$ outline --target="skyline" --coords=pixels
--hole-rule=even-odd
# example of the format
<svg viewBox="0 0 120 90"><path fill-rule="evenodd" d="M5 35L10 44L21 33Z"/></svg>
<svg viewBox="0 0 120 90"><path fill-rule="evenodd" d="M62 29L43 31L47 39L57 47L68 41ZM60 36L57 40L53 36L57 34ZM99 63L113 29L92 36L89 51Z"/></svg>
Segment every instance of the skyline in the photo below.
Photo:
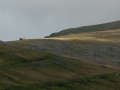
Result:
<svg viewBox="0 0 120 90"><path fill-rule="evenodd" d="M120 1L118 0L105 0L107 1L101 0L97 0L99 1L93 0L69 0L63 1L65 0L48 0L50 1L42 0L19 0L21 1L15 0L9 0L11 1L4 0L0 0L0 40L7 41L13 40L17 40L22 37L24 37L28 39L33 38L42 38L51 34L51 33L58 32L65 29L78 27L92 25L99 24L116 21L120 20L120 14L119 10L120 6L119 5Z"/></svg>

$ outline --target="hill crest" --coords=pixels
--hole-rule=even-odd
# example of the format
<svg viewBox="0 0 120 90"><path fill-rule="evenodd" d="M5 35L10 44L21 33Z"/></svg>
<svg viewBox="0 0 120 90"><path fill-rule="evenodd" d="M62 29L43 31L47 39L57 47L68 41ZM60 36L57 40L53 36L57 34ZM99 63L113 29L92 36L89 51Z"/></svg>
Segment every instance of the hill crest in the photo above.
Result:
<svg viewBox="0 0 120 90"><path fill-rule="evenodd" d="M75 28L71 28L64 30L61 31L56 33L52 33L51 35L45 37L45 38L54 37L65 35L71 34L75 34L85 32L89 32L100 31L109 30L120 29L120 20L118 21L116 21L107 23L94 25L86 26Z"/></svg>

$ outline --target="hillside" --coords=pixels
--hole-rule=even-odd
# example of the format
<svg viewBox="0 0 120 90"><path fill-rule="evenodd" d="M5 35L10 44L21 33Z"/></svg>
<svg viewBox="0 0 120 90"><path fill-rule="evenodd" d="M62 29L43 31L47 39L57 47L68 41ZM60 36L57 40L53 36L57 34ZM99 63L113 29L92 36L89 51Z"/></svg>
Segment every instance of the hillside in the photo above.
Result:
<svg viewBox="0 0 120 90"><path fill-rule="evenodd" d="M83 62L80 60L72 59L59 56L53 54L43 53L38 53L34 51L20 48L16 47L10 46L4 43L5 44L0 44L0 90L62 90L86 90L84 89L91 90L102 90L114 90L114 88L119 89L120 85L119 82L120 80L119 71L120 73L119 69L107 67L102 65L97 65L84 62Z"/></svg>
<svg viewBox="0 0 120 90"><path fill-rule="evenodd" d="M53 38L39 39L37 39L22 41L17 40L19 41L8 42L8 44L18 47L27 48L25 49L30 49L34 50L38 52L43 52L47 53L47 52L62 56L79 59L85 61L100 64L113 66L120 67L120 33L120 29L118 29L116 30L99 31L95 32L86 32L78 34L73 34L61 36Z"/></svg>
<svg viewBox="0 0 120 90"><path fill-rule="evenodd" d="M101 24L102 28L106 26L106 30L101 30L100 32L97 28L99 27L94 24L94 28L96 26L96 31L93 30L89 31L67 34L69 35L64 35L60 34L60 36L48 38L38 39L34 39L22 40L6 42L0 42L0 79L1 77L0 86L0 90L116 90L120 88L120 29L113 29L113 26L114 27L118 28L120 24L119 25L119 21L115 23Z"/></svg>
<svg viewBox="0 0 120 90"><path fill-rule="evenodd" d="M89 32L100 31L109 30L120 29L120 21L117 21L113 22L101 24L96 25L86 26L76 28L72 28L64 30L61 31L57 33L53 33L49 36L47 36L44 38L55 37L65 35L71 34L75 34L85 32Z"/></svg>

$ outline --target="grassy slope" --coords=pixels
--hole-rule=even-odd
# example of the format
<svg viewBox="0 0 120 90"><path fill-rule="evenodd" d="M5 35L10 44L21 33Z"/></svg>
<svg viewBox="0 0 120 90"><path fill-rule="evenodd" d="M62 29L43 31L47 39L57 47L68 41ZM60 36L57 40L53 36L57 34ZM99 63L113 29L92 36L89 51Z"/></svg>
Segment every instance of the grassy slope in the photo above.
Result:
<svg viewBox="0 0 120 90"><path fill-rule="evenodd" d="M53 38L50 39L64 40L63 41L71 42L77 45L81 44L83 45L82 48L84 48L85 51L89 52L89 51L94 54L99 56L101 56L97 58L99 59L99 58L102 60L97 61L97 59L93 60L92 58L89 58L88 62L90 60L97 63L98 62L99 64L99 61L103 60L102 62L106 64L107 65L109 65L120 66L119 64L120 58L120 29L115 29L117 30L109 30L103 31L89 32L85 32L77 34L73 34L65 35ZM96 56L93 57L96 58ZM94 49L93 47L94 45ZM105 59L106 58L108 59Z"/></svg>
<svg viewBox="0 0 120 90"><path fill-rule="evenodd" d="M117 30L98 31L94 32L86 32L78 34L74 34L66 35L61 36L52 38L39 39L35 39L23 41L15 41L9 43L11 44L20 47L22 47L32 49L39 52L47 52L59 55L75 58L91 62L107 65L110 65L120 67L119 63L120 61L120 29L115 29Z"/></svg>
<svg viewBox="0 0 120 90"><path fill-rule="evenodd" d="M100 31L109 30L120 29L120 21L116 21L114 22L113 22L101 24L96 25L86 26L76 28L72 28L64 30L61 31L57 33L53 33L49 36L46 37L55 37L64 35L73 34L81 33L85 32L89 32Z"/></svg>
<svg viewBox="0 0 120 90"><path fill-rule="evenodd" d="M0 44L0 90L45 90L43 89L52 90L68 90L68 89L72 90L79 89L83 90L87 89L92 90L96 89L111 90L118 89L120 86L120 85L118 82L120 81L119 70L108 68L107 67L93 64L86 63L79 60L72 59L58 56L51 54L38 53L30 50L17 48L18 47L13 47L8 45L2 44Z"/></svg>
<svg viewBox="0 0 120 90"><path fill-rule="evenodd" d="M107 43L112 42L110 43L114 42L112 43L116 42L120 42L120 29L115 29L117 30L112 30L100 31L90 32L86 32L75 34L73 34L65 35L53 38L54 39L69 40L79 40L82 41L80 40L85 41L89 41L93 42L94 41L102 43Z"/></svg>

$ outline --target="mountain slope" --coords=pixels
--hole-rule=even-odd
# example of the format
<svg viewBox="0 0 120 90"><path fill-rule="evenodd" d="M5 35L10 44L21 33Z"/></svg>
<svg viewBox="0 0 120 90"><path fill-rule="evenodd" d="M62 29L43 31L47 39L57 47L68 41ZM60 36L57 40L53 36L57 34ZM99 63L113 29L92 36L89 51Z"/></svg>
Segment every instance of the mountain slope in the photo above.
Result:
<svg viewBox="0 0 120 90"><path fill-rule="evenodd" d="M46 36L46 38L50 37L63 36L61 35L75 34L85 32L89 32L100 31L109 30L120 29L120 21L116 21L114 22L113 22L102 24L95 25L87 26L80 27L76 28L72 28L64 30L61 31L57 33L53 33L49 36Z"/></svg>
<svg viewBox="0 0 120 90"><path fill-rule="evenodd" d="M96 83L99 77L106 77L104 80L103 78L102 80L109 84L113 84L112 79L118 80L116 79L120 80L120 78L119 76L115 77L115 73L119 74L119 71L115 69L107 68L109 67L99 65L91 64L77 60L63 57L51 54L40 53L34 52L35 51L20 48L11 46L4 44L0 44L0 90L44 90L44 89L51 90L56 90L56 88L60 88L66 90L71 88L71 86L74 88L72 89L83 88L88 88L88 86L83 86L90 82L85 82L85 80L87 80L95 78L93 82L95 83L90 85L92 89L94 87L91 85L96 85L96 88L105 88L109 88L108 86L106 87L103 85L101 86ZM112 80L110 81L106 79L106 78L109 78L112 74L113 78L109 80ZM84 85L76 86L77 83L78 84L80 83ZM114 85L110 88L114 88L114 87L118 88L118 87ZM74 83L75 85L68 85ZM119 83L118 86L120 86ZM98 82L101 83L103 82Z"/></svg>
<svg viewBox="0 0 120 90"><path fill-rule="evenodd" d="M50 38L53 39L57 39L61 40L59 39L64 40L78 40L85 41L89 41L93 42L94 41L104 43L115 43L116 42L117 43L118 42L119 44L120 40L120 29L116 29L114 30L107 30L101 31L87 32L80 33L74 34L64 35L56 37Z"/></svg>
<svg viewBox="0 0 120 90"><path fill-rule="evenodd" d="M106 65L110 65L120 67L120 33L120 29L115 30L100 31L94 32L86 32L78 34L73 34L67 35L51 38L41 39L37 39L22 41L16 41L10 42L7 44L13 45L19 47L30 49L34 50L38 52L47 52L62 56L74 58L79 59L85 61L101 64Z"/></svg>

